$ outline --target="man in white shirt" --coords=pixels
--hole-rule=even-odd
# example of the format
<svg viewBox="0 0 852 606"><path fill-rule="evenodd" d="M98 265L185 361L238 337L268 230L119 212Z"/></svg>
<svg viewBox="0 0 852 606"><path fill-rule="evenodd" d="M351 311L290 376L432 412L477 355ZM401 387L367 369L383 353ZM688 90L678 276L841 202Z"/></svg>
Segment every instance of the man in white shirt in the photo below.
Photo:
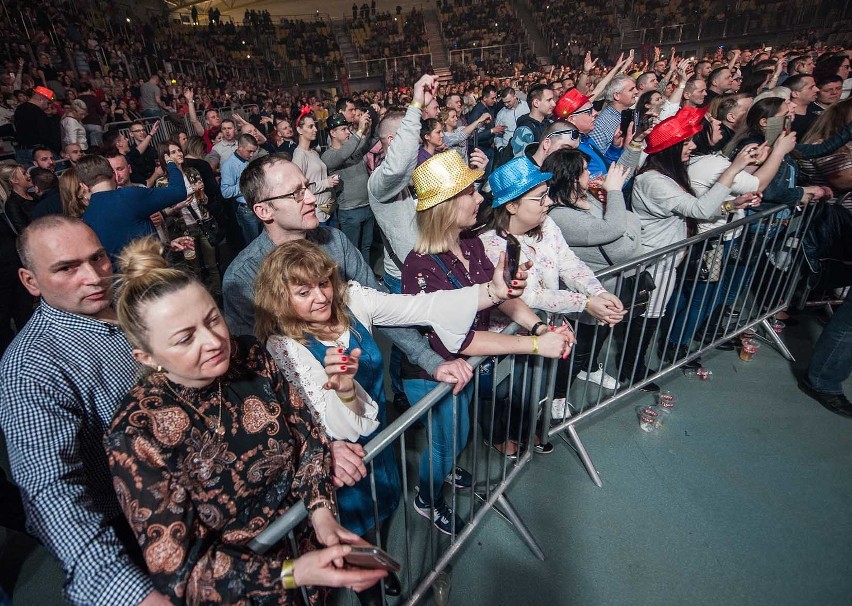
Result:
<svg viewBox="0 0 852 606"><path fill-rule="evenodd" d="M501 96L504 106L497 114L496 123L498 125L502 124L506 126L505 132L494 136L495 147L499 150L509 144L515 132L517 125L517 120L522 116L530 113L530 108L526 102L520 99L513 88L507 87L501 92Z"/></svg>

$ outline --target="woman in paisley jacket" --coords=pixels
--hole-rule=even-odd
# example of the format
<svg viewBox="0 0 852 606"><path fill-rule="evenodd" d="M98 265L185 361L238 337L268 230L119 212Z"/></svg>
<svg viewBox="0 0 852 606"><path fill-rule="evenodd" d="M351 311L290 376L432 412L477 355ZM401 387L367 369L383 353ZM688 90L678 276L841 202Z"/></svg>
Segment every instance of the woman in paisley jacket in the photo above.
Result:
<svg viewBox="0 0 852 606"><path fill-rule="evenodd" d="M336 524L331 472L331 454L327 442L298 393L285 380L262 344L250 338L231 339L218 307L197 279L185 272L167 267L153 238L130 243L119 259L124 276L117 307L119 322L139 362L153 370L121 401L105 442L120 504L137 538L156 589L179 604L302 604L299 587L303 587L309 604L323 604L328 594L321 587L352 587L360 591L375 584L386 572L343 569L343 558L353 544L364 544L360 538ZM247 543L301 498L311 518L295 529L300 557L284 541L262 556L248 550Z"/></svg>

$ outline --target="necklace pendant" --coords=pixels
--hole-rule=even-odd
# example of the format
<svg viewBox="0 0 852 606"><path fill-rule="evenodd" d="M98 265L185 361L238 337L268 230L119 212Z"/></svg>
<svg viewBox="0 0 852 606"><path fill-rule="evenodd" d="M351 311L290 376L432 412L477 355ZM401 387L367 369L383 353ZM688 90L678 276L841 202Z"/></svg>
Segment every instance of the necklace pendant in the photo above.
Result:
<svg viewBox="0 0 852 606"><path fill-rule="evenodd" d="M219 425L216 429L216 434L220 437L224 436L226 431L224 426Z"/></svg>

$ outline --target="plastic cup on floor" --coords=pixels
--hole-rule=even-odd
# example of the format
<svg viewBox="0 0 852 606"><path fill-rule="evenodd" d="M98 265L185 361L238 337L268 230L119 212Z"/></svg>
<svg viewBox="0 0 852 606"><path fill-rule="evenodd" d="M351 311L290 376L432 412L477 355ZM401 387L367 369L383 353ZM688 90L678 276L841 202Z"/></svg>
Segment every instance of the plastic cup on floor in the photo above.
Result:
<svg viewBox="0 0 852 606"><path fill-rule="evenodd" d="M739 356L742 361L750 362L760 347L760 343L753 339L743 339L740 351Z"/></svg>

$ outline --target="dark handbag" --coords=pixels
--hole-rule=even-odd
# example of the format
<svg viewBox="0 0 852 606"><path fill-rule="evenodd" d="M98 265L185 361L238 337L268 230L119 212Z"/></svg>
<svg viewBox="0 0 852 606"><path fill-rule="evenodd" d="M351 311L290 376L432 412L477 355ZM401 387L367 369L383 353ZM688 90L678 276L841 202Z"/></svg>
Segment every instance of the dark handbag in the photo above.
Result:
<svg viewBox="0 0 852 606"><path fill-rule="evenodd" d="M633 315L641 315L645 313L650 299L650 293L656 289L656 284L652 275L646 269L636 275L622 277L621 286L617 295L626 309ZM604 259L610 266L614 265L602 246L598 247Z"/></svg>
<svg viewBox="0 0 852 606"><path fill-rule="evenodd" d="M656 289L656 285L653 277L649 271L643 270L640 274L631 276L624 277L618 295L624 306L631 314L640 315L644 314L648 305L652 291Z"/></svg>

